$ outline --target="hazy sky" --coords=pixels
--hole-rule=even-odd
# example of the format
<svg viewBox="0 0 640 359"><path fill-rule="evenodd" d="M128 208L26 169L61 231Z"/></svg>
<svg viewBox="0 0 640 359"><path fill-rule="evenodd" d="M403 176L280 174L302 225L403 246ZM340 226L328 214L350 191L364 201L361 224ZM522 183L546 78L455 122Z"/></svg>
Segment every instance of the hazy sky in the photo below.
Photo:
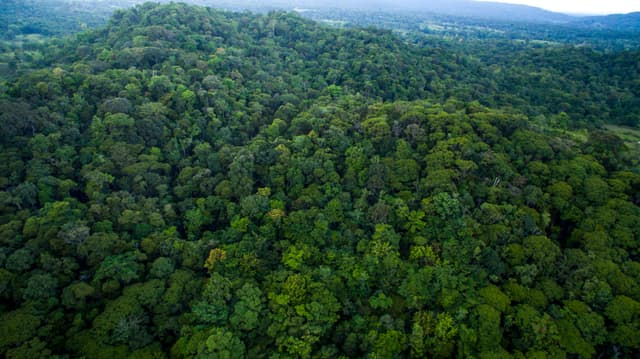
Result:
<svg viewBox="0 0 640 359"><path fill-rule="evenodd" d="M625 13L640 11L640 0L479 0L482 1L491 1L509 3L530 5L557 12L585 14L602 14Z"/></svg>

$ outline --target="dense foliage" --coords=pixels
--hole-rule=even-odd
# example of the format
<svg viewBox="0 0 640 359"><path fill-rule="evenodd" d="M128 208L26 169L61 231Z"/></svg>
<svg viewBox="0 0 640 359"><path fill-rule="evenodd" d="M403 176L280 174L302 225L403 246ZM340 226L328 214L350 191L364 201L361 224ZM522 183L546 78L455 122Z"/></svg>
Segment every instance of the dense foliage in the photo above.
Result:
<svg viewBox="0 0 640 359"><path fill-rule="evenodd" d="M13 70L0 88L0 354L9 358L63 357L200 358L472 357L483 358L568 358L631 357L640 351L640 174L636 147L596 125L601 122L636 124L639 112L638 52L603 54L591 49L488 42L492 47L423 39L411 46L384 29L329 29L290 13L239 14L177 4L145 5L116 13L106 28L34 47L43 57ZM589 132L569 131L588 124Z"/></svg>
<svg viewBox="0 0 640 359"><path fill-rule="evenodd" d="M390 10L315 9L302 14L313 20L341 26L372 26L391 29L413 36L417 33L436 38L444 37L459 40L482 40L486 39L501 40L507 39L550 44L565 43L617 51L627 48L638 48L640 44L640 28L639 13L620 15L574 18L553 21L547 14L547 22L543 22L539 19L529 21L512 17L505 19L503 14L509 14L509 11L501 11L502 18L435 13L422 11Z"/></svg>
<svg viewBox="0 0 640 359"><path fill-rule="evenodd" d="M111 12L104 2L106 0L78 1L32 0L3 0L0 4L0 40L13 39L22 35L34 34L47 35L61 35L76 32L86 28L104 24ZM121 4L127 0L110 1L109 7L119 2Z"/></svg>

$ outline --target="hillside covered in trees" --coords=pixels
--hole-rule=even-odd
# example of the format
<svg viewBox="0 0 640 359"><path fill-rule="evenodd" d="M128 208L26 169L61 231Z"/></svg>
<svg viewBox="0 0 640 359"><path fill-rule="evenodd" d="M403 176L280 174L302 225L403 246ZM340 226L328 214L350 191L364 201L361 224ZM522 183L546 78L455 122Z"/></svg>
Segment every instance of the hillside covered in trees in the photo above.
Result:
<svg viewBox="0 0 640 359"><path fill-rule="evenodd" d="M400 38L387 29L332 29L291 13L233 13L181 4L146 4L114 14L107 26L71 37L30 44L26 50L6 46L0 56L0 148L0 356L11 358L518 358L634 358L640 351L640 182L638 121L640 117L640 51L604 52L591 47L478 39L460 42L428 37Z"/></svg>

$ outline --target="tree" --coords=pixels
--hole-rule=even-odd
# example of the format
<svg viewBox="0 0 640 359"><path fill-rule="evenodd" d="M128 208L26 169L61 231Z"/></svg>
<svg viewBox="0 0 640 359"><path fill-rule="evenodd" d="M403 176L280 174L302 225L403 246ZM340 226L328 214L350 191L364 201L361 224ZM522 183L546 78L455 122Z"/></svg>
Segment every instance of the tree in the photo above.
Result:
<svg viewBox="0 0 640 359"><path fill-rule="evenodd" d="M27 283L27 285L23 293L24 301L33 301L45 303L50 302L48 303L57 302L57 294L58 286L57 279L52 275L48 273L43 274L37 274L30 277Z"/></svg>
<svg viewBox="0 0 640 359"><path fill-rule="evenodd" d="M229 320L232 326L243 331L251 331L259 327L261 322L260 317L264 308L262 294L259 288L247 283L240 288L237 292L236 295L239 300L234 306L234 311Z"/></svg>
<svg viewBox="0 0 640 359"><path fill-rule="evenodd" d="M133 252L128 252L126 253L107 257L99 266L94 276L93 281L96 285L102 284L102 291L109 292L119 289L121 285L127 284L139 278L138 269L139 271L138 265L136 262L136 254Z"/></svg>
<svg viewBox="0 0 640 359"><path fill-rule="evenodd" d="M0 322L0 328L4 334L0 340L0 351L4 352L8 349L16 346L27 341L35 336L37 329L40 327L41 319L33 315L25 308L17 310L3 313Z"/></svg>
<svg viewBox="0 0 640 359"><path fill-rule="evenodd" d="M34 262L34 258L32 252L26 248L21 248L12 253L6 260L6 268L10 271L17 273L21 273L26 271L31 268L31 267Z"/></svg>
<svg viewBox="0 0 640 359"><path fill-rule="evenodd" d="M172 355L179 357L212 358L221 359L240 358L244 358L246 349L244 344L237 336L221 327L214 327L209 329L198 331L189 338L181 338L172 349Z"/></svg>

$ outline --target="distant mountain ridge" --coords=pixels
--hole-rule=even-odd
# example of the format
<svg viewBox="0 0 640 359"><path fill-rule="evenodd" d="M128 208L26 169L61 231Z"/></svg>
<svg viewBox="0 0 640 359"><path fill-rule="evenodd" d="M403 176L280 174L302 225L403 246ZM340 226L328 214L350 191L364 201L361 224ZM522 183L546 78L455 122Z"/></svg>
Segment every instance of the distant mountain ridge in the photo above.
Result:
<svg viewBox="0 0 640 359"><path fill-rule="evenodd" d="M290 11L296 9L347 10L351 11L410 12L419 15L441 15L472 19L498 21L509 23L522 23L564 25L577 28L607 30L622 32L640 32L640 12L614 15L580 17L549 11L532 6L473 0L429 0L425 1L415 0L329 0L325 1L311 0L266 0L258 2L249 0L183 0L179 2L237 11L248 10L254 12L266 12L272 10L283 10ZM146 0L25 0L21 2L13 0L7 0L0 3L0 33L8 33L11 24L19 27L15 31L54 34L76 32L80 27L80 22L84 22L91 26L103 23L108 15L117 9L128 8L148 1ZM33 20L34 24L16 24L15 19L19 17L14 14L26 14L30 14L54 12L55 16L49 18L37 14ZM73 17L64 21L64 26L50 24L54 18ZM173 0L156 0L152 2L169 3Z"/></svg>
<svg viewBox="0 0 640 359"><path fill-rule="evenodd" d="M611 30L640 32L640 11L627 14L618 14L603 16L592 16L581 18L573 22L574 24L594 28L602 28Z"/></svg>
<svg viewBox="0 0 640 359"><path fill-rule="evenodd" d="M347 1L331 0L319 3L315 0L272 0L260 3L261 7L271 7L290 10L296 8L310 9L327 8L358 10L403 11L414 11L463 17L497 20L512 22L523 22L547 24L564 24L583 27L602 28L619 31L640 31L640 12L627 14L582 17L555 12L532 6L485 1L467 0L433 0L429 1L409 0L374 0L370 1L360 0ZM255 9L258 5L253 1L245 0L234 1L228 0L191 0L191 2L207 6L220 7Z"/></svg>
<svg viewBox="0 0 640 359"><path fill-rule="evenodd" d="M501 20L535 22L564 22L571 21L574 17L567 15L553 12L531 6L501 3L497 2L489 2L469 0L457 0L447 1L439 0L423 2L424 1L408 0L393 1L387 0L376 1L385 4L392 8L400 8L410 10L417 10L449 15L467 17L476 17Z"/></svg>
<svg viewBox="0 0 640 359"><path fill-rule="evenodd" d="M319 3L314 0L272 0L261 4L288 9L297 8L317 8L360 9L390 11L418 11L465 17L475 17L499 20L535 22L542 23L561 23L573 21L574 17L565 14L557 13L531 6L469 0L434 0L430 1L406 0L393 1L389 0L378 0L368 1L360 0L346 1L330 0ZM224 6L245 7L249 9L256 6L255 2L246 0L232 1L193 0L197 3L212 6Z"/></svg>

